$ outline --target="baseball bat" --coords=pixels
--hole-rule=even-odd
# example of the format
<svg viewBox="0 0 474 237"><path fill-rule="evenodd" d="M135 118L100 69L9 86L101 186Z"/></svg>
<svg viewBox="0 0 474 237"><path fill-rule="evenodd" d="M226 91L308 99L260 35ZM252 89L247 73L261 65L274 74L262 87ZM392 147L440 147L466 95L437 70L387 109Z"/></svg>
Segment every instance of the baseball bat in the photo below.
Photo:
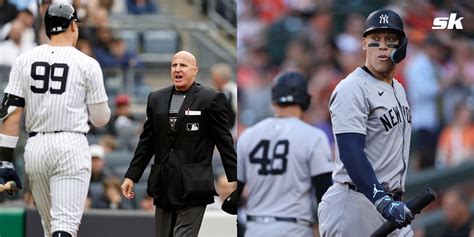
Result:
<svg viewBox="0 0 474 237"><path fill-rule="evenodd" d="M413 215L420 213L420 211L433 201L437 196L435 192L432 188L426 188L428 189L419 194L415 197L406 203L407 207L409 208ZM377 229L371 236L374 237L379 237L386 236L396 229L396 226L391 223L390 221L387 221Z"/></svg>

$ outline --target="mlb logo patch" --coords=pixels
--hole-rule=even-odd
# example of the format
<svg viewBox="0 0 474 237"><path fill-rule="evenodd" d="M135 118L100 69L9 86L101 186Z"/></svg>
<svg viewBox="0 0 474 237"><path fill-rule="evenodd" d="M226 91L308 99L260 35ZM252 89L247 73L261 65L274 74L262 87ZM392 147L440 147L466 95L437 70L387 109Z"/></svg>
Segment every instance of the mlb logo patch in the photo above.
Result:
<svg viewBox="0 0 474 237"><path fill-rule="evenodd" d="M199 123L187 123L186 128L187 131L198 131L199 129Z"/></svg>

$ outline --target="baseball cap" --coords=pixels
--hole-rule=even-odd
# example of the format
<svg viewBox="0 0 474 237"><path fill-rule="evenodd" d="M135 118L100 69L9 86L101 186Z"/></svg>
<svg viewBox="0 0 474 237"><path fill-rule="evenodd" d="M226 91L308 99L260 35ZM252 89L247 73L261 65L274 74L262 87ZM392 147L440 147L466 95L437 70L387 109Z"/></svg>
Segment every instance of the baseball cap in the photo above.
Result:
<svg viewBox="0 0 474 237"><path fill-rule="evenodd" d="M122 95L119 95L115 98L115 102L116 106L127 105L130 103L130 98L129 96L125 94L120 94Z"/></svg>
<svg viewBox="0 0 474 237"><path fill-rule="evenodd" d="M102 146L95 144L94 144L90 146L90 149L91 157L97 157L103 159L105 156L105 152Z"/></svg>

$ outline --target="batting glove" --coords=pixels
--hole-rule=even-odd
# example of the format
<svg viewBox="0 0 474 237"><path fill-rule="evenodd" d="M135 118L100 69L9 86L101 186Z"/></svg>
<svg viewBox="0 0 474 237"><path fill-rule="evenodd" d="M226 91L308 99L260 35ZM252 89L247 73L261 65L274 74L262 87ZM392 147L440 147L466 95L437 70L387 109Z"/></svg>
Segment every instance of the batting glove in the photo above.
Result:
<svg viewBox="0 0 474 237"><path fill-rule="evenodd" d="M6 182L10 181L14 181L15 182L17 187L20 189L22 188L22 184L12 163L7 161L0 161L0 181Z"/></svg>
<svg viewBox="0 0 474 237"><path fill-rule="evenodd" d="M410 224L414 217L411 212L409 208L407 207L405 203L399 201L395 201L387 195L382 198L376 201L375 204L378 211L383 217L393 223L397 228L401 228L406 226Z"/></svg>

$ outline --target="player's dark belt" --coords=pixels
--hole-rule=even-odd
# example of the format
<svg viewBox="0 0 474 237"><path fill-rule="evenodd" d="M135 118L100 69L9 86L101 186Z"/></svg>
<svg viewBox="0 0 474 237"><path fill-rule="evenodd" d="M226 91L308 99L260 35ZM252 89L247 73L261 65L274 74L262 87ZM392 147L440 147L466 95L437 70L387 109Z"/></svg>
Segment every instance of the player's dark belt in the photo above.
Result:
<svg viewBox="0 0 474 237"><path fill-rule="evenodd" d="M60 133L65 131L53 131L51 132L32 132L28 133L28 137L33 137L40 133L42 134L51 133ZM86 136L85 132L84 134L83 132L82 134Z"/></svg>
<svg viewBox="0 0 474 237"><path fill-rule="evenodd" d="M28 133L28 137L33 137L40 133L44 134L47 133L60 133L64 131L54 131L52 132L32 132Z"/></svg>
<svg viewBox="0 0 474 237"><path fill-rule="evenodd" d="M263 222L267 223L270 222L279 222L277 221L286 222L297 223L306 225L311 226L312 226L312 223L310 221L298 218L287 217L283 217L263 216L257 216L247 215L247 219L248 221Z"/></svg>
<svg viewBox="0 0 474 237"><path fill-rule="evenodd" d="M402 191L396 190L398 191L385 191L393 200L398 201L402 201L404 192ZM350 183L343 183L349 187L349 189L359 192L361 192L356 186Z"/></svg>

